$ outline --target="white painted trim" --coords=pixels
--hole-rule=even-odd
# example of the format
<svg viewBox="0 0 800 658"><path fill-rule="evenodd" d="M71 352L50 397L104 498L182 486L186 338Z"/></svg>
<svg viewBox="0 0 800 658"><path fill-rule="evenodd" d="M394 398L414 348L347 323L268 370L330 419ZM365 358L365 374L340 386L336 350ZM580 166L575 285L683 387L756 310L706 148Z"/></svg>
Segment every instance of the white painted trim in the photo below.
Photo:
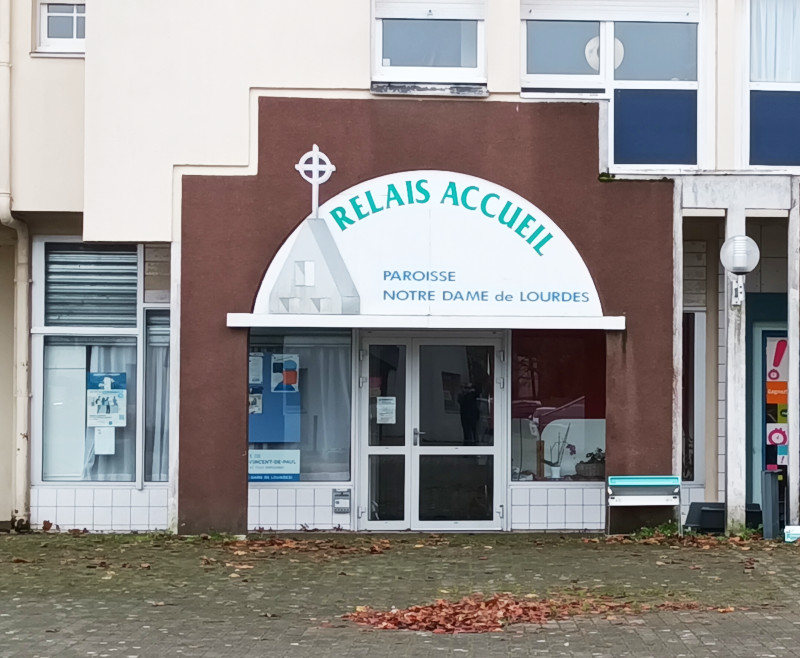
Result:
<svg viewBox="0 0 800 658"><path fill-rule="evenodd" d="M252 327L274 327L295 328L300 327L416 329L456 329L469 327L475 329L578 329L625 330L626 316L571 317L473 316L388 316L366 315L309 315L228 313L226 326L243 328Z"/></svg>
<svg viewBox="0 0 800 658"><path fill-rule="evenodd" d="M136 357L137 361L136 376L136 395L135 468L135 481L136 489L142 490L144 480L144 457L145 451L144 447L145 435L144 429L145 415L145 403L147 396L144 390L146 361L145 356L145 311L143 307L144 291L144 246L140 242L137 246L137 330Z"/></svg>
<svg viewBox="0 0 800 658"><path fill-rule="evenodd" d="M787 328L789 359L788 394L788 408L794 411L788 414L788 427L790 451L788 473L789 517L791 524L796 525L800 522L800 448L800 415L797 411L800 407L800 178L794 177L791 183L791 208L789 215L787 246L788 266L787 297L788 308L787 315Z"/></svg>
<svg viewBox="0 0 800 658"><path fill-rule="evenodd" d="M169 389L170 393L169 412L168 509L168 529L174 533L179 533L178 515L179 493L178 481L179 475L180 376L181 343L180 339L181 317L181 260L182 248L180 222L180 214L182 199L182 176L176 167L173 171L173 217L178 226L173 225L173 241L171 245L170 274L170 378Z"/></svg>
<svg viewBox="0 0 800 658"><path fill-rule="evenodd" d="M695 318L694 355L694 420L693 424L694 440L694 480L682 480L684 484L700 485L704 486L706 469L706 378L706 350L707 316L706 310L692 312Z"/></svg>
<svg viewBox="0 0 800 658"><path fill-rule="evenodd" d="M683 461L682 403L683 365L683 237L682 192L683 181L679 178L675 178L673 192L673 242L672 246L673 258L673 360L672 395L672 474L681 478Z"/></svg>

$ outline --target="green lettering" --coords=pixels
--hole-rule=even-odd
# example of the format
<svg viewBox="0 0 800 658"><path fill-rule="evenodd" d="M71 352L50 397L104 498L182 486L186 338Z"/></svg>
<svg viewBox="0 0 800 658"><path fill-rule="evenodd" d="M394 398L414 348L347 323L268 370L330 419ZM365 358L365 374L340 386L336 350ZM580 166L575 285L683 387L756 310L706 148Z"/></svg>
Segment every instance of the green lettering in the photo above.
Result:
<svg viewBox="0 0 800 658"><path fill-rule="evenodd" d="M470 206L467 201L468 194L472 191L477 191L480 189L475 186L467 186L463 191L461 195L461 202L462 206L469 210L476 210L478 206Z"/></svg>
<svg viewBox="0 0 800 658"><path fill-rule="evenodd" d="M339 227L342 231L346 230L347 226L345 225L351 225L355 223L354 220L347 217L345 209L342 207L336 207L331 210L331 216L336 222Z"/></svg>
<svg viewBox="0 0 800 658"><path fill-rule="evenodd" d="M548 233L538 244L534 246L534 250L540 255L542 255L541 251L541 247L553 237L552 234Z"/></svg>
<svg viewBox="0 0 800 658"><path fill-rule="evenodd" d="M523 230L528 227L528 226L532 221L534 222L537 220L529 214L527 214L523 220L517 227L515 230L516 233L522 237L526 237L523 234Z"/></svg>
<svg viewBox="0 0 800 658"><path fill-rule="evenodd" d="M498 221L502 224L508 226L509 228L513 228L515 222L521 213L521 208L517 207L514 212L510 219L506 219L508 211L512 205L510 201L507 201L505 205L498 218Z"/></svg>
<svg viewBox="0 0 800 658"><path fill-rule="evenodd" d="M415 188L422 196L416 200L419 203L427 203L430 199L430 194L425 186L428 182L427 179L421 179L416 182Z"/></svg>
<svg viewBox="0 0 800 658"><path fill-rule="evenodd" d="M408 180L410 181L405 181L406 189L406 197L408 204L414 204L413 190L413 186L412 181Z"/></svg>
<svg viewBox="0 0 800 658"><path fill-rule="evenodd" d="M459 206L458 199L458 195L455 182L449 182L446 190L440 202L442 204L444 204L445 200L449 198L454 206Z"/></svg>
<svg viewBox="0 0 800 658"><path fill-rule="evenodd" d="M372 213L377 213L383 210L383 207L376 206L375 202L372 195L372 191L366 191L365 194L368 204Z"/></svg>
<svg viewBox="0 0 800 658"><path fill-rule="evenodd" d="M489 193L482 198L481 205L481 210L484 215L489 218L494 218L496 215L489 213L487 207L487 203L490 198L500 199L499 195L493 193Z"/></svg>
<svg viewBox="0 0 800 658"><path fill-rule="evenodd" d="M526 241L528 244L532 244L540 233L544 231L544 226L540 225L539 225L533 233L528 238Z"/></svg>
<svg viewBox="0 0 800 658"><path fill-rule="evenodd" d="M369 216L368 213L364 213L362 208L358 201L358 195L348 200L350 203L359 220L364 219Z"/></svg>
<svg viewBox="0 0 800 658"><path fill-rule="evenodd" d="M401 206L406 205L402 198L400 194L394 185L390 183L387 188L387 197L386 208L389 209L392 202L393 201Z"/></svg>

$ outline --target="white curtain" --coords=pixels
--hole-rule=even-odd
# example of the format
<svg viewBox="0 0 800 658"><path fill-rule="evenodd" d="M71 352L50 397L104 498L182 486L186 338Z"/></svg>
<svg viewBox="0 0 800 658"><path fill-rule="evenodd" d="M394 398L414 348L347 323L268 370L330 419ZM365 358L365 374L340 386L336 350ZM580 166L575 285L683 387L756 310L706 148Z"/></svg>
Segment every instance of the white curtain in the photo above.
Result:
<svg viewBox="0 0 800 658"><path fill-rule="evenodd" d="M89 372L93 373L110 372L126 373L126 426L115 428L115 439L114 454L95 454L95 427L87 427L85 431L83 480L98 481L119 481L124 482L133 481L135 476L136 442L136 346L99 346L95 345L90 347Z"/></svg>
<svg viewBox="0 0 800 658"><path fill-rule="evenodd" d="M302 420L301 449L301 480L349 479L351 395L350 366L351 353L349 337L340 341L332 337L285 336L283 350L287 353L295 353L299 355Z"/></svg>
<svg viewBox="0 0 800 658"><path fill-rule="evenodd" d="M751 0L751 80L755 82L800 82L800 0Z"/></svg>
<svg viewBox="0 0 800 658"><path fill-rule="evenodd" d="M168 480L169 443L169 345L170 344L148 344L146 355L145 384L145 481L163 482Z"/></svg>

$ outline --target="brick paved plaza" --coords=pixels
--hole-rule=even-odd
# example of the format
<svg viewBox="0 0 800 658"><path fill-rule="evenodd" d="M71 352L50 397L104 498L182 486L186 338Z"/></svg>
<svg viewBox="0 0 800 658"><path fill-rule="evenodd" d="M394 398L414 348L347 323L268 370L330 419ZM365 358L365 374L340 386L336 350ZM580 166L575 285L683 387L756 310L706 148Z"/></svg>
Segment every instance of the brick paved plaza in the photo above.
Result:
<svg viewBox="0 0 800 658"><path fill-rule="evenodd" d="M384 542L373 536L308 534L295 538L334 541L337 548L309 552L288 548L249 552L226 544L223 539L175 538L164 536L76 536L45 534L0 536L0 658L91 656L275 657L434 656L791 656L800 655L800 547L756 542L742 546L674 547L662 545L586 543L579 538L535 535L389 535ZM568 591L612 596L632 604L696 601L703 611L646 612L640 615L592 615L544 625L511 625L500 633L441 635L424 632L374 630L341 620L341 615L365 605L380 609L428 603L440 597L455 600L474 592L543 596Z"/></svg>

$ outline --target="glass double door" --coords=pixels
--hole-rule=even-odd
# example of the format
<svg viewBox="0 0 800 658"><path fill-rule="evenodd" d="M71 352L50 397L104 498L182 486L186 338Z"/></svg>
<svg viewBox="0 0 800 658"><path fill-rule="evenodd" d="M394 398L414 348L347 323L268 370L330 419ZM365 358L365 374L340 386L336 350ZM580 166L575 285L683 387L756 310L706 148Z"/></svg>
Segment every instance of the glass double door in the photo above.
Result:
<svg viewBox="0 0 800 658"><path fill-rule="evenodd" d="M496 411L500 341L496 339L384 339L372 335L361 344L361 452L359 528L375 530L501 529L503 508L499 498L500 462L498 444L498 415Z"/></svg>

